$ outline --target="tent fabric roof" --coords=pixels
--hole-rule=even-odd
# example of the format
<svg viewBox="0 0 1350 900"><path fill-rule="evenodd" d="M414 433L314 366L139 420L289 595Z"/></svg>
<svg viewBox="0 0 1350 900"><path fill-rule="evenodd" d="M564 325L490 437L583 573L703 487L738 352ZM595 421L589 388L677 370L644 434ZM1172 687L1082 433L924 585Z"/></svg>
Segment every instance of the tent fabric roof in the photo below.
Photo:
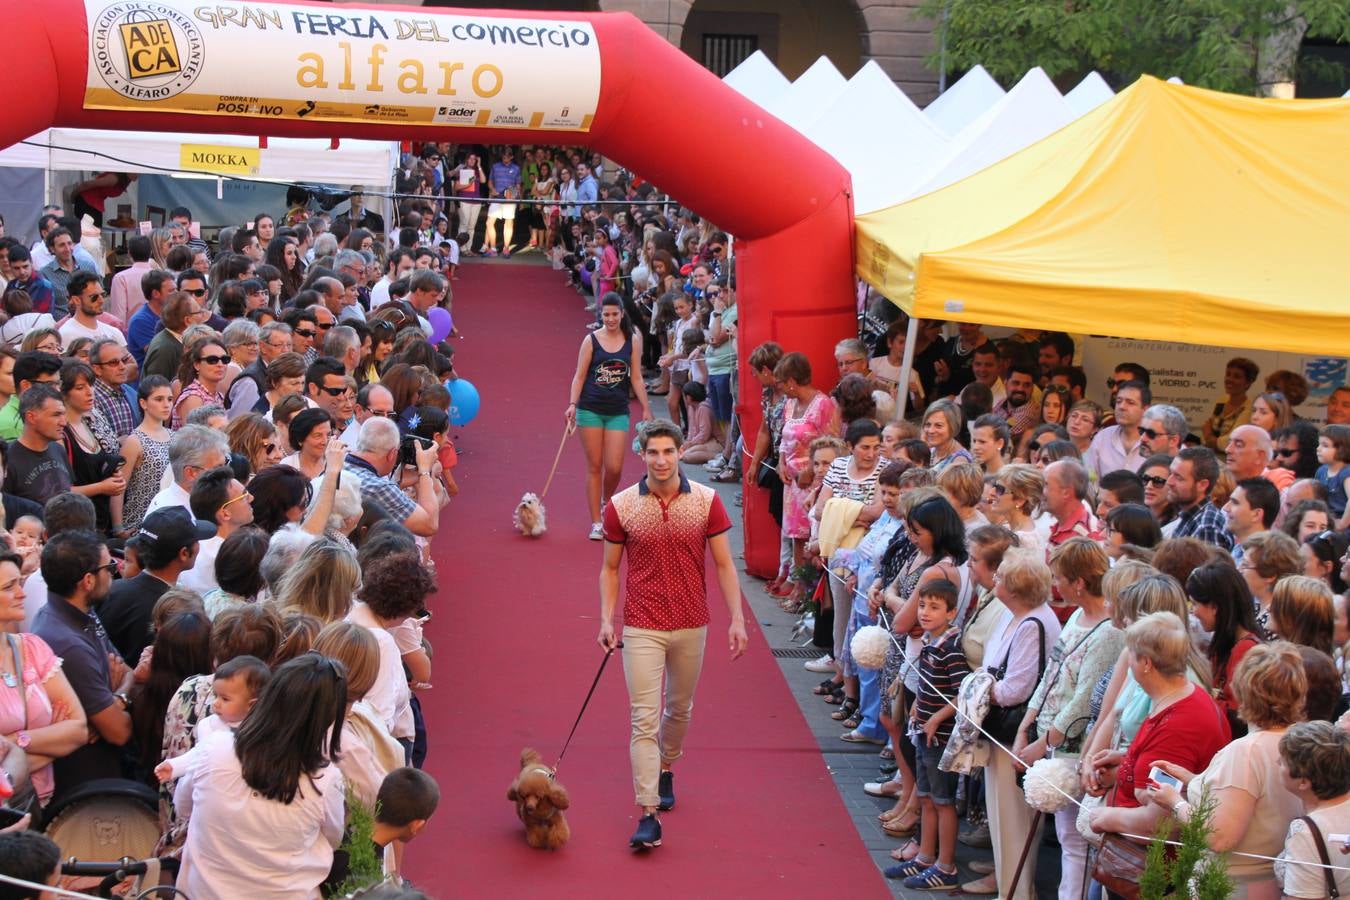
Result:
<svg viewBox="0 0 1350 900"><path fill-rule="evenodd" d="M1144 78L1110 101L1040 142L946 189L857 219L857 274L907 311L922 317L1234 347L1252 347L1320 355L1350 332L1350 299L1345 292L1344 235L1350 231L1350 171L1344 164L1345 147L1350 146L1350 102L1343 100L1283 100L1247 98Z"/></svg>
<svg viewBox="0 0 1350 900"><path fill-rule="evenodd" d="M831 155L850 171L853 180L855 210L862 212L879 209L909 196L910 173L931 172L947 159L949 140L894 83L875 61L869 61L855 74L830 108L805 131L806 136Z"/></svg>
<svg viewBox="0 0 1350 900"><path fill-rule="evenodd" d="M721 79L748 99L762 106L766 106L789 87L790 82L762 51L756 50Z"/></svg>
<svg viewBox="0 0 1350 900"><path fill-rule="evenodd" d="M236 135L128 132L66 128L53 128L27 139L30 144L18 143L0 150L0 166L76 171L102 171L114 166L119 171L160 174L183 170L180 148L184 144L253 148L258 148L258 137ZM272 138L260 155L258 178L285 181L321 181L341 184L388 185L399 158L396 142L343 139L333 151L328 140L308 138Z"/></svg>
<svg viewBox="0 0 1350 900"><path fill-rule="evenodd" d="M947 134L953 137L985 112L1004 96L1004 90L982 66L977 64L929 104L924 110L929 119Z"/></svg>
<svg viewBox="0 0 1350 900"><path fill-rule="evenodd" d="M984 169L1043 138L1072 121L1076 114L1043 70L1036 66L1027 72L1020 81L959 133L948 148L949 157L937 172L930 172L910 190L909 196L919 196L939 189Z"/></svg>
<svg viewBox="0 0 1350 900"><path fill-rule="evenodd" d="M1064 98L1076 116L1082 116L1111 99L1115 93L1100 74L1094 70L1083 78L1081 82L1066 94Z"/></svg>
<svg viewBox="0 0 1350 900"><path fill-rule="evenodd" d="M805 72L774 98L764 104L765 109L799 132L804 133L809 125L832 107L848 82L826 56L821 56Z"/></svg>

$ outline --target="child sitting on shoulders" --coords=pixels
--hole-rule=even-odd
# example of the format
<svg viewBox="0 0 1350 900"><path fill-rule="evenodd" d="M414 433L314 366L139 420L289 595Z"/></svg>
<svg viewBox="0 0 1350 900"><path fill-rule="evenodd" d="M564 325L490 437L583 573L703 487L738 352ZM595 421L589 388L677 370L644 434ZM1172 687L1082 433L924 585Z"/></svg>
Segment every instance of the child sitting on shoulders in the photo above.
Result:
<svg viewBox="0 0 1350 900"><path fill-rule="evenodd" d="M239 726L252 709L271 674L270 669L261 659L243 654L222 664L214 671L213 684L214 700L212 706L214 714L201 719L196 726L196 745L186 753L163 761L153 770L160 784L178 779L190 769L201 752L201 745L210 735Z"/></svg>

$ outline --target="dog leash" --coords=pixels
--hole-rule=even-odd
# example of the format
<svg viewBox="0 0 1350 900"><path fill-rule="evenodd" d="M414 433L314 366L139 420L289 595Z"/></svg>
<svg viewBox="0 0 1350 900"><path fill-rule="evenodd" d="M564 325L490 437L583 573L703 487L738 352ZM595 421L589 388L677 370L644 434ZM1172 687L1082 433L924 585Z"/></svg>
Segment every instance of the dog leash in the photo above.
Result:
<svg viewBox="0 0 1350 900"><path fill-rule="evenodd" d="M554 774L560 765L588 705L597 687L606 665L615 650L624 647L621 641L606 651L596 675L583 703L579 713L559 755L554 767Z"/></svg>
<svg viewBox="0 0 1350 900"><path fill-rule="evenodd" d="M544 487L538 497L542 501L548 491L560 461L561 454L563 451L567 438L575 431L575 426L567 423L549 474Z"/></svg>

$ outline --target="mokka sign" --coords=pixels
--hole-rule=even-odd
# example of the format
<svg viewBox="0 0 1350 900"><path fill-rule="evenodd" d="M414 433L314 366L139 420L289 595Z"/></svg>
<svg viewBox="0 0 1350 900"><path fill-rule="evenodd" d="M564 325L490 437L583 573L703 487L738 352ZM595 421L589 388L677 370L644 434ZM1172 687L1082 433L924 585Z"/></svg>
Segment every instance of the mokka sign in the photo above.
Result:
<svg viewBox="0 0 1350 900"><path fill-rule="evenodd" d="M259 174L261 163L261 149L253 148L190 144L182 144L180 151L180 167L185 170L224 174L251 175Z"/></svg>

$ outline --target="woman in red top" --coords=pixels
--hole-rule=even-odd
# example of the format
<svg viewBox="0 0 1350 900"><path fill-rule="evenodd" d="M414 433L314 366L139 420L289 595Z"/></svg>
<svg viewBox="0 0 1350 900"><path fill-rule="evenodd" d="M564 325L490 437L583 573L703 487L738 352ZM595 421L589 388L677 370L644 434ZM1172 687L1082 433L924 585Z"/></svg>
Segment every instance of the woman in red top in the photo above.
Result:
<svg viewBox="0 0 1350 900"><path fill-rule="evenodd" d="M1194 569L1186 582L1186 592L1193 605L1193 612L1205 630L1213 633L1209 649L1209 656L1219 703L1224 707L1235 739L1246 733L1246 727L1236 715L1238 704L1231 687L1233 674L1244 655L1261 641L1255 618L1255 607L1249 587L1240 573L1231 564L1215 561Z"/></svg>
<svg viewBox="0 0 1350 900"><path fill-rule="evenodd" d="M1184 624L1173 612L1157 612L1142 617L1126 630L1126 645L1131 673L1152 702L1152 709L1127 751L1104 751L1092 760L1101 791L1106 791L1107 804L1091 813L1091 826L1095 831L1150 836L1164 811L1141 796L1150 783L1149 772L1158 760L1176 761L1181 756L1190 762L1181 764L1191 771L1202 771L1216 752L1230 741L1229 729L1223 713L1207 692L1187 679L1189 640Z"/></svg>

